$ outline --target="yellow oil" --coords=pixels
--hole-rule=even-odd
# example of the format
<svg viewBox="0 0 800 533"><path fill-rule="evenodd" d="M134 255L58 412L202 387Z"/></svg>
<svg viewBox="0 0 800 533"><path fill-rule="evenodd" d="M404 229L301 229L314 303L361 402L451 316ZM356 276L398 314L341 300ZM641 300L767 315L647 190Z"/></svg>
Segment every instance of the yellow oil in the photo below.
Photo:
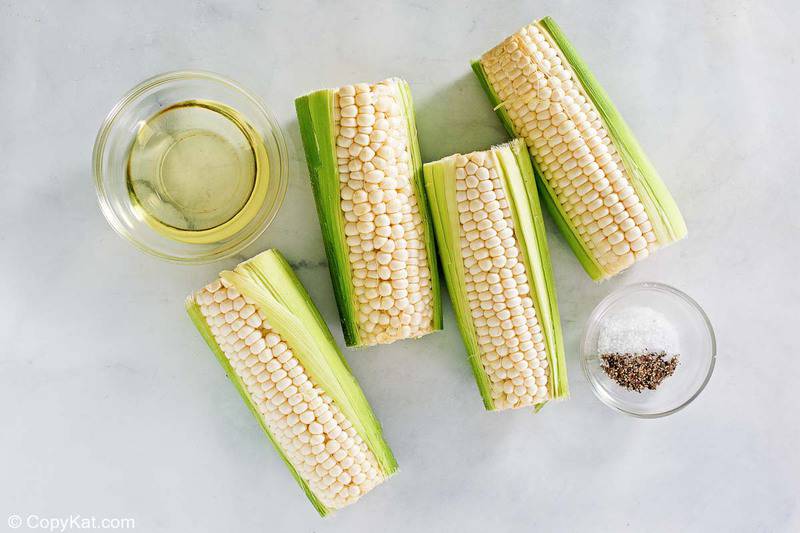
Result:
<svg viewBox="0 0 800 533"><path fill-rule="evenodd" d="M244 227L254 217L265 198L268 179L268 162L264 142L252 126L235 110L220 103L206 100L188 100L167 107L140 124L128 155L127 174L128 191L136 213L160 234L176 240L194 243L212 243L226 239Z"/></svg>

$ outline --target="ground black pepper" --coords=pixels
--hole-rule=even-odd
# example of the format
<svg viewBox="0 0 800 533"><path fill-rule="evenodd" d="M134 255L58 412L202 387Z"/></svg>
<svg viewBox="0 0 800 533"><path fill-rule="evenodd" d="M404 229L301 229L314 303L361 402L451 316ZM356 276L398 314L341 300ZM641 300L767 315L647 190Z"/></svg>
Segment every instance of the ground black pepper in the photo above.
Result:
<svg viewBox="0 0 800 533"><path fill-rule="evenodd" d="M678 354L669 358L666 352L634 354L609 353L601 354L602 368L609 377L621 386L627 389L640 392L646 389L655 390L664 380L675 372L678 362Z"/></svg>

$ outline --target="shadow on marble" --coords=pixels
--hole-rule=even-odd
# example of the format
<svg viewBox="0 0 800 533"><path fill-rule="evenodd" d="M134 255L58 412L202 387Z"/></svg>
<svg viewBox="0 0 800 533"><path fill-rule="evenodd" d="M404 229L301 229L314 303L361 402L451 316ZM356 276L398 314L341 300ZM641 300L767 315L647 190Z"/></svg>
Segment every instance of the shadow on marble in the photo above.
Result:
<svg viewBox="0 0 800 533"><path fill-rule="evenodd" d="M466 153L477 150L484 150L495 144L507 141L508 136L495 114L478 81L469 69L460 77L441 87L429 96L415 98L416 119L422 157L425 162L433 161L457 152Z"/></svg>

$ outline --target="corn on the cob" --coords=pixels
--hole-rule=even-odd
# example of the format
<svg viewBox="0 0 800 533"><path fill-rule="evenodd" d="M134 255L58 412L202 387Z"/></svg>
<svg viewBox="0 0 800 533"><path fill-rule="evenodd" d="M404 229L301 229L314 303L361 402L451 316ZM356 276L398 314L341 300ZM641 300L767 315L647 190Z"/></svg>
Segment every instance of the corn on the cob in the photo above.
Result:
<svg viewBox="0 0 800 533"><path fill-rule="evenodd" d="M317 510L323 515L352 503L396 471L397 465L366 399L335 344L330 332L303 287L279 252L269 250L239 265L232 271L222 272L219 278L187 299L187 310L193 321Z"/></svg>
<svg viewBox="0 0 800 533"><path fill-rule="evenodd" d="M587 273L594 279L609 278L659 248L686 236L686 226L676 205L657 173L608 97L554 21L548 17L521 29L473 63L473 68L506 128L512 136L523 138L530 149L544 201Z"/></svg>
<svg viewBox="0 0 800 533"><path fill-rule="evenodd" d="M563 398L568 394L562 337L549 256L533 172L524 142L518 139L508 144L485 151L463 155L457 154L424 166L425 182L442 265L462 336L486 408L491 410L539 405L550 399Z"/></svg>
<svg viewBox="0 0 800 533"><path fill-rule="evenodd" d="M359 84L315 92L297 99L296 107L336 298L347 346L366 346L421 336L442 328L437 268L431 231L425 209L424 187L421 182L421 165L409 87L403 80L392 78L373 85Z"/></svg>

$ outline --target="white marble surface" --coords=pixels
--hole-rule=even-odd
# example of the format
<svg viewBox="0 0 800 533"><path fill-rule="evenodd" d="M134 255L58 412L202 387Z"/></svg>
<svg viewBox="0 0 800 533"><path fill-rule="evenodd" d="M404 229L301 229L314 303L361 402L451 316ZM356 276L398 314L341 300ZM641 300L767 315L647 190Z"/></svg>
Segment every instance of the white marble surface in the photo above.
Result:
<svg viewBox="0 0 800 533"><path fill-rule="evenodd" d="M797 391L798 263L798 72L797 3L790 0L561 1L399 2L143 2L139 1L1 2L0 6L0 184L0 270L4 294L0 327L0 530L9 515L134 517L139 531L602 531L797 531L800 527ZM242 82L266 99L284 128L292 158L290 189L276 223L246 254L277 246L290 258L337 336L341 338L293 110L293 97L319 87L397 75L409 79L417 104L422 151L426 160L504 140L504 133L470 72L468 61L526 22L549 13L557 19L605 85L665 178L687 219L691 237L601 286L590 282L550 223L550 240L568 352L572 398L539 413L484 413L448 304L444 332L422 340L346 354L380 418L401 466L401 473L353 507L325 521L316 516L183 312L184 295L236 260L199 267L175 266L142 254L112 233L96 205L90 171L90 155L96 129L113 102L137 81L162 71L190 67L215 70ZM613 288L643 279L675 284L706 307L719 335L718 369L703 395L686 410L664 420L640 421L611 412L594 398L578 365L578 338L591 308Z"/></svg>

